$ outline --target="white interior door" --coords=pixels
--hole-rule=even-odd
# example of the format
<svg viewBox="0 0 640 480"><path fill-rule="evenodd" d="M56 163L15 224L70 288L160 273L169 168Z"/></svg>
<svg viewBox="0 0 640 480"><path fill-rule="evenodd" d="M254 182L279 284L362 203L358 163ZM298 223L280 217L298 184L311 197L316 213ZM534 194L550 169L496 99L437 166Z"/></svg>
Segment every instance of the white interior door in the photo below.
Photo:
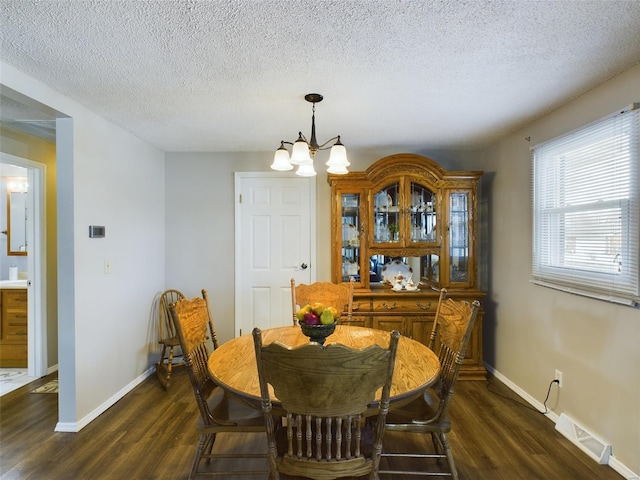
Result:
<svg viewBox="0 0 640 480"><path fill-rule="evenodd" d="M235 260L235 335L249 334L255 326L264 329L291 324L292 313L290 283L292 277L296 278L296 283L309 283L315 280L314 266L315 262L315 177L300 177L285 173L243 173L235 173L235 191L236 195L235 224L236 245Z"/></svg>

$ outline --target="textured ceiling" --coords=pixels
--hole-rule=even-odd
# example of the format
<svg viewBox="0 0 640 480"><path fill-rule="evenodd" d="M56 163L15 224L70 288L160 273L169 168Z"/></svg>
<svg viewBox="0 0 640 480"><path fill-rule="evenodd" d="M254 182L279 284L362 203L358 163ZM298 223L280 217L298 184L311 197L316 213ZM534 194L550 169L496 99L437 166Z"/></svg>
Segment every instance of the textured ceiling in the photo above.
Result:
<svg viewBox="0 0 640 480"><path fill-rule="evenodd" d="M260 151L276 149L281 139L294 141L299 130L309 135L311 107L303 98L306 93L319 92L326 98L316 108L317 135L320 143L339 133L346 146L400 147L404 150L427 149L480 148L567 102L640 62L640 1L560 1L294 0L157 0L153 1L125 0L0 0L0 59L55 89L164 151Z"/></svg>

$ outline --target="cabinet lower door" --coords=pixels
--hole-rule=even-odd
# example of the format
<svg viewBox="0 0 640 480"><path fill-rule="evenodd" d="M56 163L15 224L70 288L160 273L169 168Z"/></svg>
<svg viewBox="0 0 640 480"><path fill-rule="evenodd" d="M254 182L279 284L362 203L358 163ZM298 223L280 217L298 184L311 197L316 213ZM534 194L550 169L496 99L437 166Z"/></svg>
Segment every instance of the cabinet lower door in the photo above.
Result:
<svg viewBox="0 0 640 480"><path fill-rule="evenodd" d="M406 319L405 317L393 316L374 316L373 319L373 328L390 332L397 329L401 335L406 335L405 329Z"/></svg>
<svg viewBox="0 0 640 480"><path fill-rule="evenodd" d="M432 331L434 320L434 315L429 316L408 318L407 336L423 344L428 346L430 341L430 336Z"/></svg>

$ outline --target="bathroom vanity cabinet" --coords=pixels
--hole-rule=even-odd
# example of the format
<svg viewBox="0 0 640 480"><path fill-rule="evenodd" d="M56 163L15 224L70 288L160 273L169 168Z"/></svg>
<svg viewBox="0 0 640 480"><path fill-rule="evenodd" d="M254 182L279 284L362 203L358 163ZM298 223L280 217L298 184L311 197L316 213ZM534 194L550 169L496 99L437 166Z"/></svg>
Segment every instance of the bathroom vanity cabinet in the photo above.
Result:
<svg viewBox="0 0 640 480"><path fill-rule="evenodd" d="M28 317L27 312L27 288L9 288L0 290L0 368L6 368L10 367L27 368L27 321Z"/></svg>

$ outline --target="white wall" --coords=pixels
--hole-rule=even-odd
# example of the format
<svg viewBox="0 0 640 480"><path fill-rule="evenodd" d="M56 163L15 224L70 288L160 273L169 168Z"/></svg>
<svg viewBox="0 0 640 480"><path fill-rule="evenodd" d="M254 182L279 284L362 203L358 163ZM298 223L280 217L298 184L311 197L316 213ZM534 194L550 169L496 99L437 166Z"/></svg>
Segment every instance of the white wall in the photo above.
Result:
<svg viewBox="0 0 640 480"><path fill-rule="evenodd" d="M202 288L208 289L219 341L226 341L234 336L234 175L234 171L256 171L265 170L262 160L264 153L166 153L166 248L165 269L166 287L180 290L189 298L199 295Z"/></svg>
<svg viewBox="0 0 640 480"><path fill-rule="evenodd" d="M146 375L152 363L155 340L150 322L154 299L164 288L164 154L89 111L82 106L7 65L2 63L0 83L72 118L58 121L57 158L58 184L59 330L59 371L60 385L58 430L78 430L115 402ZM88 238L88 226L106 225L106 239ZM104 275L104 260L111 261L112 274Z"/></svg>
<svg viewBox="0 0 640 480"><path fill-rule="evenodd" d="M615 460L640 473L640 310L569 294L534 285L529 282L531 270L531 145L542 142L605 116L631 103L640 101L640 64L541 119L503 139L487 151L480 164L486 172L483 202L489 210L490 240L490 292L485 303L484 343L485 361L542 404L556 368L563 372L563 389L551 396L548 406L558 415L563 412L612 445Z"/></svg>

